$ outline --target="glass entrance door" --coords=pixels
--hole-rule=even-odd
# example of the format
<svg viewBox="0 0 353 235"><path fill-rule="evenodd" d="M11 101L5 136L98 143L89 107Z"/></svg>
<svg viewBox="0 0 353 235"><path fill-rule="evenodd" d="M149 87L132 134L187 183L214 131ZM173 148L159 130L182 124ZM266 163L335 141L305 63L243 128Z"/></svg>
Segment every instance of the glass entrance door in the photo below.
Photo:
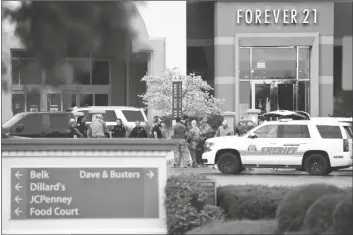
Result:
<svg viewBox="0 0 353 235"><path fill-rule="evenodd" d="M254 109L258 109L265 113L272 111L279 110L288 110L292 111L297 110L308 112L309 96L309 84L305 82L302 82L294 80L287 80L285 81L281 80L273 81L263 80L259 81L251 81L251 107Z"/></svg>

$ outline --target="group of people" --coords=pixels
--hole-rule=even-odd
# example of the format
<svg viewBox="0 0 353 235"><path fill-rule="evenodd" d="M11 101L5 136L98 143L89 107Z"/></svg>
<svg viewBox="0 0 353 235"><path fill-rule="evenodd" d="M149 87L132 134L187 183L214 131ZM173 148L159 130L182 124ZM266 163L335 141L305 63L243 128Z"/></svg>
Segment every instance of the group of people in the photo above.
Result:
<svg viewBox="0 0 353 235"><path fill-rule="evenodd" d="M119 118L117 119L116 124L109 132L109 130L106 125L101 114L96 114L95 118L91 124L86 124L86 120L85 116L81 116L77 118L77 123L74 118L70 119L69 124L69 128L71 137L76 138L128 138L126 137L135 138L148 138L147 133L143 127L141 126L139 121L136 121L135 126L129 134L128 131L122 120Z"/></svg>
<svg viewBox="0 0 353 235"><path fill-rule="evenodd" d="M180 140L174 152L174 167L189 167L187 166L197 167L202 166L201 154L196 154L197 150L203 153L203 147L205 142L208 138L232 135L233 133L228 126L225 120L215 133L207 122L207 118L202 119L199 124L196 120L188 121L185 117L183 120L179 117L176 118L176 122L173 126L171 131L166 126L166 122L156 115L153 119L153 126L149 134L139 121L135 121L135 127L129 132L127 128L123 123L121 119L117 119L115 126L109 131L103 119L102 114L97 114L91 124L87 125L85 116L78 117L77 122L73 117L69 122L69 128L72 138L143 138L166 139L175 139Z"/></svg>

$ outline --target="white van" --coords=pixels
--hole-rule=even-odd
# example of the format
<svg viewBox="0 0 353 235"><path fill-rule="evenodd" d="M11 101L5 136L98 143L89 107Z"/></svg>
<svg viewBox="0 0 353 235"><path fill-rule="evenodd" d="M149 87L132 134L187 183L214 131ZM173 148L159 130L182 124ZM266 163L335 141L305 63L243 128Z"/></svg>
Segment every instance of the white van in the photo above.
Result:
<svg viewBox="0 0 353 235"><path fill-rule="evenodd" d="M82 113L86 118L86 123L89 124L92 122L92 112L96 111L100 112L104 112L103 115L103 119L109 129L116 125L116 121L118 118L122 119L124 125L132 129L135 125L135 121L140 121L142 126L145 126L147 122L147 117L142 108L131 107L123 106L90 106L86 107L75 108L71 111L74 113Z"/></svg>

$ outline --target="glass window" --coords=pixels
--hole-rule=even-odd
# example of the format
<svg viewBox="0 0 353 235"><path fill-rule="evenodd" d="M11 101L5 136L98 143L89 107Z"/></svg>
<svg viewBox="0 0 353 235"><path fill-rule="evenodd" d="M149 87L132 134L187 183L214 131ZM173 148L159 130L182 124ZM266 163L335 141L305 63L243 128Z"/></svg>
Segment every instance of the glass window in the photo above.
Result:
<svg viewBox="0 0 353 235"><path fill-rule="evenodd" d="M74 69L74 84L89 85L90 85L91 67L90 60L84 59L80 60L74 60L70 62L74 65L73 71Z"/></svg>
<svg viewBox="0 0 353 235"><path fill-rule="evenodd" d="M310 138L310 134L307 125L280 125L280 138Z"/></svg>
<svg viewBox="0 0 353 235"><path fill-rule="evenodd" d="M21 133L22 135L29 134L34 134L39 136L41 134L43 127L43 115L35 115L31 114L33 115L27 115L16 124L22 124L24 127L23 131ZM14 128L12 132L16 133L16 126L18 125L16 125L12 128Z"/></svg>
<svg viewBox="0 0 353 235"><path fill-rule="evenodd" d="M278 129L278 125L266 125L268 126L264 126L255 131L254 133L257 137L258 138L277 138Z"/></svg>
<svg viewBox="0 0 353 235"><path fill-rule="evenodd" d="M349 139L353 139L353 135L352 128L349 126L344 126L344 128L346 132L347 136Z"/></svg>
<svg viewBox="0 0 353 235"><path fill-rule="evenodd" d="M268 48L252 47L252 79L296 79L296 65L297 57L296 48L279 48L271 47L273 48Z"/></svg>
<svg viewBox="0 0 353 235"><path fill-rule="evenodd" d="M40 94L36 94L32 93L26 95L27 99L27 112L36 112L40 111Z"/></svg>
<svg viewBox="0 0 353 235"><path fill-rule="evenodd" d="M317 125L317 128L320 134L323 139L343 139L342 134L339 126L331 126L321 125Z"/></svg>
<svg viewBox="0 0 353 235"><path fill-rule="evenodd" d="M47 111L61 111L61 94L48 94L47 99Z"/></svg>
<svg viewBox="0 0 353 235"><path fill-rule="evenodd" d="M250 57L250 48L239 48L239 79L251 79L251 74Z"/></svg>
<svg viewBox="0 0 353 235"><path fill-rule="evenodd" d="M117 117L114 110L106 110L106 111L103 115L103 120L107 122L115 122L117 119Z"/></svg>
<svg viewBox="0 0 353 235"><path fill-rule="evenodd" d="M24 59L19 61L20 69L20 83L23 84L42 84L42 70L39 64L33 59Z"/></svg>
<svg viewBox="0 0 353 235"><path fill-rule="evenodd" d="M309 81L299 81L297 85L297 90L296 99L297 101L296 110L308 112L309 111L310 89L310 85Z"/></svg>
<svg viewBox="0 0 353 235"><path fill-rule="evenodd" d="M76 94L63 94L63 110L66 110L77 106L76 101Z"/></svg>
<svg viewBox="0 0 353 235"><path fill-rule="evenodd" d="M298 47L298 67L299 71L298 76L299 79L309 79L310 77L310 48L308 47Z"/></svg>
<svg viewBox="0 0 353 235"><path fill-rule="evenodd" d="M50 124L50 128L64 128L68 127L69 120L69 116L67 115L49 115Z"/></svg>
<svg viewBox="0 0 353 235"><path fill-rule="evenodd" d="M143 117L142 111L125 110L122 110L122 112L125 117L128 123L129 122L134 122L136 121L145 122L144 115Z"/></svg>
<svg viewBox="0 0 353 235"><path fill-rule="evenodd" d="M90 114L88 110L81 110L78 112L82 112L83 113L85 117L87 122L92 122L92 114Z"/></svg>
<svg viewBox="0 0 353 235"><path fill-rule="evenodd" d="M14 114L20 113L21 112L25 112L25 94L13 94L12 97L12 110Z"/></svg>
<svg viewBox="0 0 353 235"><path fill-rule="evenodd" d="M108 94L95 94L95 106L108 106Z"/></svg>
<svg viewBox="0 0 353 235"><path fill-rule="evenodd" d="M2 127L7 129L12 127L27 115L23 113L19 113L15 115L4 123L3 125L2 123Z"/></svg>
<svg viewBox="0 0 353 235"><path fill-rule="evenodd" d="M93 105L93 94L81 94L80 97L80 107L94 106Z"/></svg>
<svg viewBox="0 0 353 235"><path fill-rule="evenodd" d="M92 64L92 84L95 85L109 85L110 75L110 65L109 61L93 61Z"/></svg>
<svg viewBox="0 0 353 235"><path fill-rule="evenodd" d="M12 59L11 69L12 71L12 84L20 84L20 61L15 59Z"/></svg>

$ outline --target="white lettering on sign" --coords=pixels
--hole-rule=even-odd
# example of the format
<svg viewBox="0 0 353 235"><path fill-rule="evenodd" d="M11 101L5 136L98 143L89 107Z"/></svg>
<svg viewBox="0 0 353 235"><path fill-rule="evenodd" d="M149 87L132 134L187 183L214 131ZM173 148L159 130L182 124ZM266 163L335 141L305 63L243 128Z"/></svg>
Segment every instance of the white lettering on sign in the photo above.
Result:
<svg viewBox="0 0 353 235"><path fill-rule="evenodd" d="M66 196L60 197L52 197L44 195L33 195L29 203L31 204L35 204L48 203L48 204L53 203L59 203L63 204L70 205L72 201L72 197L64 197Z"/></svg>
<svg viewBox="0 0 353 235"><path fill-rule="evenodd" d="M70 209L63 209L59 207L56 207L54 210L54 214L58 216L78 216L79 214L79 210L78 208Z"/></svg>
<svg viewBox="0 0 353 235"><path fill-rule="evenodd" d="M59 182L53 185L44 183L45 182L33 183L34 182L30 183L30 191L65 191L66 189L66 185Z"/></svg>
<svg viewBox="0 0 353 235"><path fill-rule="evenodd" d="M140 177L140 172L126 172L128 171L122 172L117 172L113 170L111 170L110 173L110 178L113 179L139 179Z"/></svg>
<svg viewBox="0 0 353 235"><path fill-rule="evenodd" d="M48 179L50 178L49 174L50 173L45 170L41 170L40 172L34 171L36 170L31 170L30 173L30 178L33 179Z"/></svg>
<svg viewBox="0 0 353 235"><path fill-rule="evenodd" d="M89 172L82 170L80 172L80 179L100 179L101 177L100 172Z"/></svg>
<svg viewBox="0 0 353 235"><path fill-rule="evenodd" d="M304 9L301 11L294 9L279 9L271 10L267 9L263 10L255 9L257 10L249 10L251 9L245 10L238 9L236 13L236 18L237 24L241 24L242 21L245 21L246 24L270 24L272 21L275 25L281 22L284 24L311 24L309 23L317 24L317 9Z"/></svg>

